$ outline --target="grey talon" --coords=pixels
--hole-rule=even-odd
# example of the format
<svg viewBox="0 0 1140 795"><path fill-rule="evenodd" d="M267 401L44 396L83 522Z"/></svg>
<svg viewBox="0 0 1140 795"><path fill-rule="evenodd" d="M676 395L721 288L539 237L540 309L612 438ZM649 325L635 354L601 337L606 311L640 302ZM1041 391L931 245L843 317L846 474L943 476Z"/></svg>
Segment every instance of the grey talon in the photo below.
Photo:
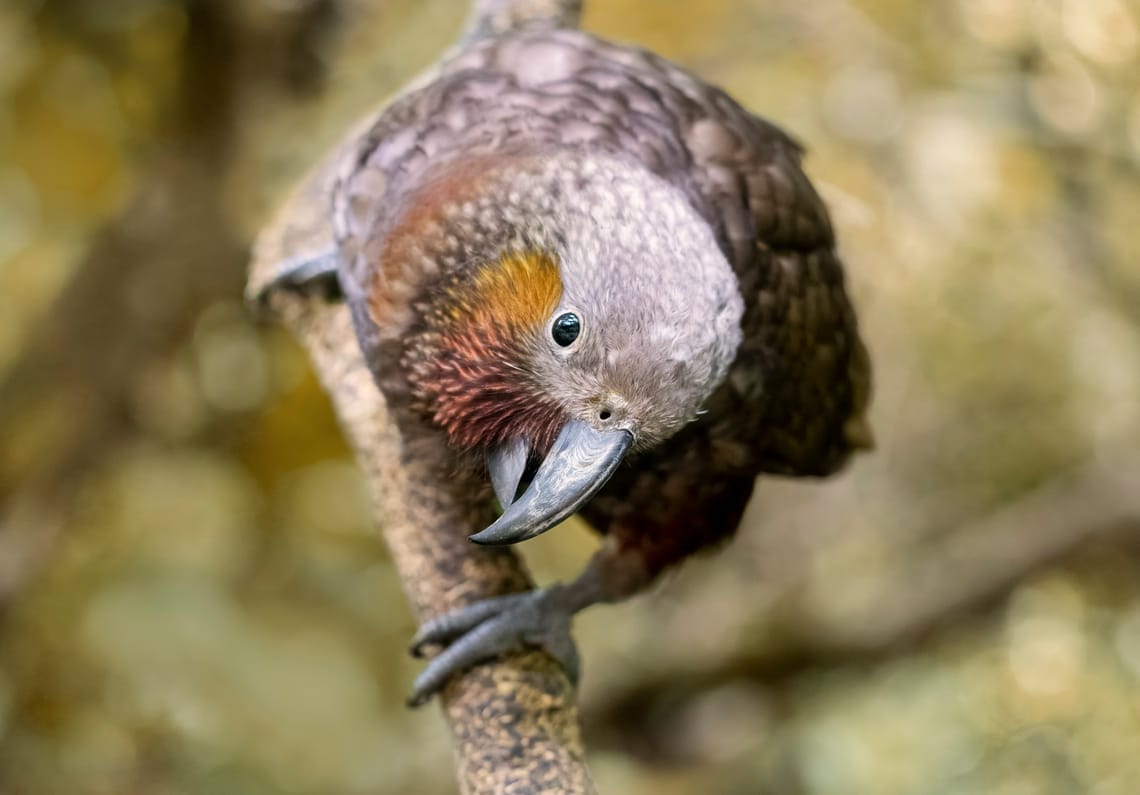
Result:
<svg viewBox="0 0 1140 795"><path fill-rule="evenodd" d="M560 587L491 598L450 612L426 622L417 634L412 652L432 643L448 644L427 665L415 681L408 699L409 706L420 706L442 689L450 677L484 661L527 648L543 648L562 665L571 681L576 683L580 666L578 652L569 631L574 610L571 603L561 597Z"/></svg>

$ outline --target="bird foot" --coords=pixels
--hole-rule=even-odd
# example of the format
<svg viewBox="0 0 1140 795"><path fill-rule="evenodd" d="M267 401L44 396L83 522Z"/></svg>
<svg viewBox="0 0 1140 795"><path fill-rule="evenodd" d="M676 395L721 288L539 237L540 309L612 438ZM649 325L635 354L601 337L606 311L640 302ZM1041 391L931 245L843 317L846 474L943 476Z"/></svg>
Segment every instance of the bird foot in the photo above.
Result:
<svg viewBox="0 0 1140 795"><path fill-rule="evenodd" d="M562 664L572 682L576 683L579 670L579 657L569 630L574 609L561 598L561 586L490 598L443 614L424 623L413 640L410 651L415 657L423 657L431 646L443 647L414 682L408 701L409 706L420 706L441 690L450 677L479 663L511 652L534 647L543 648Z"/></svg>
<svg viewBox="0 0 1140 795"><path fill-rule="evenodd" d="M316 295L327 301L337 301L343 298L338 277L336 251L330 251L310 256L300 256L281 264L275 276L267 283L261 286L252 297L256 305L264 305L273 293L281 291L310 296Z"/></svg>

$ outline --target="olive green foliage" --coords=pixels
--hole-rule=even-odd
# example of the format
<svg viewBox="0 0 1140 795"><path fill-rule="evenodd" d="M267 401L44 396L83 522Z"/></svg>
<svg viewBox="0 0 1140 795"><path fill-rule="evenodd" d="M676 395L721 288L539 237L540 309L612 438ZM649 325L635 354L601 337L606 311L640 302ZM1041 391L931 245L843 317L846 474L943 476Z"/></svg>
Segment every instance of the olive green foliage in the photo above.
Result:
<svg viewBox="0 0 1140 795"><path fill-rule="evenodd" d="M763 482L736 543L677 572L646 598L586 614L577 627L586 667L580 696L592 768L601 792L868 795L1133 795L1140 773L1140 260L1140 4L1134 0L706 0L596 0L585 13L588 30L649 46L691 68L793 132L809 150L806 166L831 208L876 371L876 452L828 483ZM249 242L287 186L355 119L438 55L462 23L463 0L124 0L21 0L0 7L0 793L442 793L455 791L447 734L436 710L406 711L402 699L418 665L403 652L414 628L390 564L370 521L364 487L302 353L283 331L255 321L240 300ZM525 546L539 582L573 575L596 542L574 522Z"/></svg>

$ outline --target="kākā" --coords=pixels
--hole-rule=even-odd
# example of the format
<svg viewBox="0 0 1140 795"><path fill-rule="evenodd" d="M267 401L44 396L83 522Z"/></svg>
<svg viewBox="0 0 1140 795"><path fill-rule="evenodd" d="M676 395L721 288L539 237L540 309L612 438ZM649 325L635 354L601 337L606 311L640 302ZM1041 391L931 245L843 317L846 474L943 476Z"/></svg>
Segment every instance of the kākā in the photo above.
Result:
<svg viewBox="0 0 1140 795"><path fill-rule="evenodd" d="M605 539L583 574L572 582L486 600L426 621L413 641L413 652L441 648L413 685L412 703L427 701L456 671L523 646L542 645L576 675L578 657L569 633L572 615L591 604L621 600L643 589L668 567L734 533L758 475L828 476L872 441L866 418L871 378L825 207L800 167L802 149L777 127L743 109L728 95L654 54L554 24L574 20L574 2L548 2L546 12L480 28L436 68L350 138L334 165L326 205L334 235L327 252L301 252L255 291L328 289L347 300L363 354L398 426L405 451L472 523L471 542L508 545L536 536L578 511ZM510 15L529 0L479 0L481 6ZM503 512L485 528L477 517L490 517L496 498Z"/></svg>

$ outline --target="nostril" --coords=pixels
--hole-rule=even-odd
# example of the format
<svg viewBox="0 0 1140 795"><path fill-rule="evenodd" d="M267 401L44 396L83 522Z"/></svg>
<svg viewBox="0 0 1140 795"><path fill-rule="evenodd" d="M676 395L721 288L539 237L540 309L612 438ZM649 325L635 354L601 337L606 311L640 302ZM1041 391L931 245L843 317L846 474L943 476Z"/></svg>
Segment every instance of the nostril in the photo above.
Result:
<svg viewBox="0 0 1140 795"><path fill-rule="evenodd" d="M605 408L600 411L598 416L601 421L606 421L610 419L613 413L607 408Z"/></svg>

